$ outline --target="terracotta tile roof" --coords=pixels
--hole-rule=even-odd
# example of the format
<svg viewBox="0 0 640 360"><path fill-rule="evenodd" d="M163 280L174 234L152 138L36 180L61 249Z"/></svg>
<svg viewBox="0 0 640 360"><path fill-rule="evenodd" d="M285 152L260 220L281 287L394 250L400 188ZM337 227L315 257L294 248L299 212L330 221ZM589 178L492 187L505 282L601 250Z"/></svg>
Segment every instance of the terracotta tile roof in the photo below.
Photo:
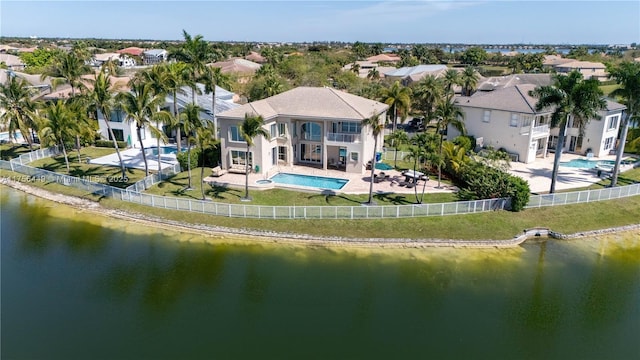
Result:
<svg viewBox="0 0 640 360"><path fill-rule="evenodd" d="M144 49L137 47L130 47L115 51L120 54L127 54L137 56L141 56L144 51Z"/></svg>

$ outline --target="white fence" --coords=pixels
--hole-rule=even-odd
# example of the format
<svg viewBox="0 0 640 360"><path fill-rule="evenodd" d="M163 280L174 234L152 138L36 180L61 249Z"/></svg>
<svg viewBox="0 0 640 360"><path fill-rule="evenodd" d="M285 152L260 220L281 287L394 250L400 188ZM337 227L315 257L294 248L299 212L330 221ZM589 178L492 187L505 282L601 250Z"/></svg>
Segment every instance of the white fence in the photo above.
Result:
<svg viewBox="0 0 640 360"><path fill-rule="evenodd" d="M174 164L173 166L162 169L160 173L156 173L148 176L142 179L130 186L125 189L128 191L141 192L154 185L155 184L160 182L167 177L178 173L181 171L180 164Z"/></svg>
<svg viewBox="0 0 640 360"><path fill-rule="evenodd" d="M58 155L62 153L58 146L54 147L36 150L28 153L23 154L16 158L10 160L11 163L16 163L22 165L24 165L40 159Z"/></svg>
<svg viewBox="0 0 640 360"><path fill-rule="evenodd" d="M274 206L220 203L209 201L185 199L147 194L141 192L138 188L147 184L152 185L156 180L149 177L141 181L142 185L133 185L126 189L122 189L21 164L19 161L0 161L0 168L14 171L29 176L32 180L54 182L84 190L97 195L112 197L124 201L161 208L231 217L280 219L362 219L418 217L466 214L509 209L510 203L509 199L492 199L446 203L385 206ZM526 208L563 205L607 200L640 195L640 183L621 187L543 195L532 195ZM170 167L167 172L179 170ZM49 154L56 154L53 149ZM40 156L35 154L29 158Z"/></svg>

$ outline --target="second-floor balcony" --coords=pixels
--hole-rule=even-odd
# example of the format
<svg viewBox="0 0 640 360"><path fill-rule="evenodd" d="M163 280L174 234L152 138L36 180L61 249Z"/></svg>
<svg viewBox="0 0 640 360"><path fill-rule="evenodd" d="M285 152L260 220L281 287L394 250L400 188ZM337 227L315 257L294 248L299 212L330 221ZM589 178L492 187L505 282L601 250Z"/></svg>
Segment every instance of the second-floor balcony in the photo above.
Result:
<svg viewBox="0 0 640 360"><path fill-rule="evenodd" d="M528 135L530 132L533 137L548 135L550 131L549 125L547 124L542 124L544 125L540 125L531 127L522 127L520 130L520 134L523 135Z"/></svg>
<svg viewBox="0 0 640 360"><path fill-rule="evenodd" d="M335 133L329 132L331 133L327 133L327 141L339 142L344 143L357 143L361 141L361 137L360 134L352 133Z"/></svg>

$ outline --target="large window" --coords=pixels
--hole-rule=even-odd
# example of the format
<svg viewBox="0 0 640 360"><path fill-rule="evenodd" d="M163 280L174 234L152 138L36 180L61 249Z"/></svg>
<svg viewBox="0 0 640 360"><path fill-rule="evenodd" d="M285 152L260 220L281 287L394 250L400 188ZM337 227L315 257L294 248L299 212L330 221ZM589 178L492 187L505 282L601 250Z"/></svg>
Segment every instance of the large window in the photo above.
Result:
<svg viewBox="0 0 640 360"><path fill-rule="evenodd" d="M284 146L279 146L278 149L278 159L286 162L286 156L287 148Z"/></svg>
<svg viewBox="0 0 640 360"><path fill-rule="evenodd" d="M613 130L617 129L619 118L619 117L617 114L616 116L612 116L608 118L607 129L608 130Z"/></svg>
<svg viewBox="0 0 640 360"><path fill-rule="evenodd" d="M286 135L286 123L278 123L278 136L281 137L285 137Z"/></svg>
<svg viewBox="0 0 640 360"><path fill-rule="evenodd" d="M244 141L240 133L240 131L238 127L236 126L231 126L229 129L229 137L231 141L240 142Z"/></svg>
<svg viewBox="0 0 640 360"><path fill-rule="evenodd" d="M124 141L123 129L111 129L116 140L119 141ZM113 140L111 136L111 134L109 134L109 140Z"/></svg>
<svg viewBox="0 0 640 360"><path fill-rule="evenodd" d="M613 148L615 138L613 137L608 137L610 138L606 138L605 141L604 150L609 150Z"/></svg>
<svg viewBox="0 0 640 360"><path fill-rule="evenodd" d="M232 165L241 166L246 166L246 151L240 151L232 150L231 153L231 159ZM252 154L250 151L249 156L249 164L251 168L252 166Z"/></svg>
<svg viewBox="0 0 640 360"><path fill-rule="evenodd" d="M303 143L300 145L301 147L300 161L311 162L320 163L322 160L322 145L318 144L309 144Z"/></svg>
<svg viewBox="0 0 640 360"><path fill-rule="evenodd" d="M271 139L276 139L274 138L278 137L277 128L277 124L274 123L270 125L270 135Z"/></svg>
<svg viewBox="0 0 640 360"><path fill-rule="evenodd" d="M491 116L491 110L484 110L483 117L482 121L485 122L490 122Z"/></svg>
<svg viewBox="0 0 640 360"><path fill-rule="evenodd" d="M359 122L350 122L344 121L346 122L341 122L333 123L332 129L334 133L352 133L359 134L361 131L361 123Z"/></svg>
<svg viewBox="0 0 640 360"><path fill-rule="evenodd" d="M114 109L116 110L112 110L110 114L110 122L118 122L120 123L124 121L124 115L122 111L118 109Z"/></svg>
<svg viewBox="0 0 640 360"><path fill-rule="evenodd" d="M521 123L521 127L524 128L529 128L531 125L533 118L533 116L531 115L521 115L522 122Z"/></svg>
<svg viewBox="0 0 640 360"><path fill-rule="evenodd" d="M519 115L515 113L512 113L511 116L510 123L510 127L517 127L518 125L519 119Z"/></svg>
<svg viewBox="0 0 640 360"><path fill-rule="evenodd" d="M322 137L322 129L320 125L312 122L302 123L301 130L302 137L304 140L317 141L321 141Z"/></svg>

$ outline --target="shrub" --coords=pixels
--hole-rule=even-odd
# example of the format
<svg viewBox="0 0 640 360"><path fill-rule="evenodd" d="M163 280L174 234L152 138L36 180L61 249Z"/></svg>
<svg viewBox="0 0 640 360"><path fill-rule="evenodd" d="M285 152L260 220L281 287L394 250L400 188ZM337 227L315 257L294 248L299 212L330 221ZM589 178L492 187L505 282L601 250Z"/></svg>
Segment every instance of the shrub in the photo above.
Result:
<svg viewBox="0 0 640 360"><path fill-rule="evenodd" d="M184 170L188 169L188 161L189 157L188 156L189 152L187 151L183 151L178 154L177 155L176 157L182 169ZM191 163L191 169L198 167L199 160L200 158L200 153L198 149L194 148L190 149L191 155L191 159L190 157Z"/></svg>
<svg viewBox="0 0 640 360"><path fill-rule="evenodd" d="M96 140L95 142L95 146L98 147L109 147L114 148L113 143L113 141L109 140ZM118 141L117 144L118 144L118 148L122 149L123 148L127 148L128 145L127 142L122 141Z"/></svg>
<svg viewBox="0 0 640 360"><path fill-rule="evenodd" d="M529 201L530 191L528 183L524 180L509 174L499 169L477 162L472 162L460 170L460 178L463 183L463 185L457 196L462 200L473 200L497 198L511 198L511 211L519 211L523 209Z"/></svg>

